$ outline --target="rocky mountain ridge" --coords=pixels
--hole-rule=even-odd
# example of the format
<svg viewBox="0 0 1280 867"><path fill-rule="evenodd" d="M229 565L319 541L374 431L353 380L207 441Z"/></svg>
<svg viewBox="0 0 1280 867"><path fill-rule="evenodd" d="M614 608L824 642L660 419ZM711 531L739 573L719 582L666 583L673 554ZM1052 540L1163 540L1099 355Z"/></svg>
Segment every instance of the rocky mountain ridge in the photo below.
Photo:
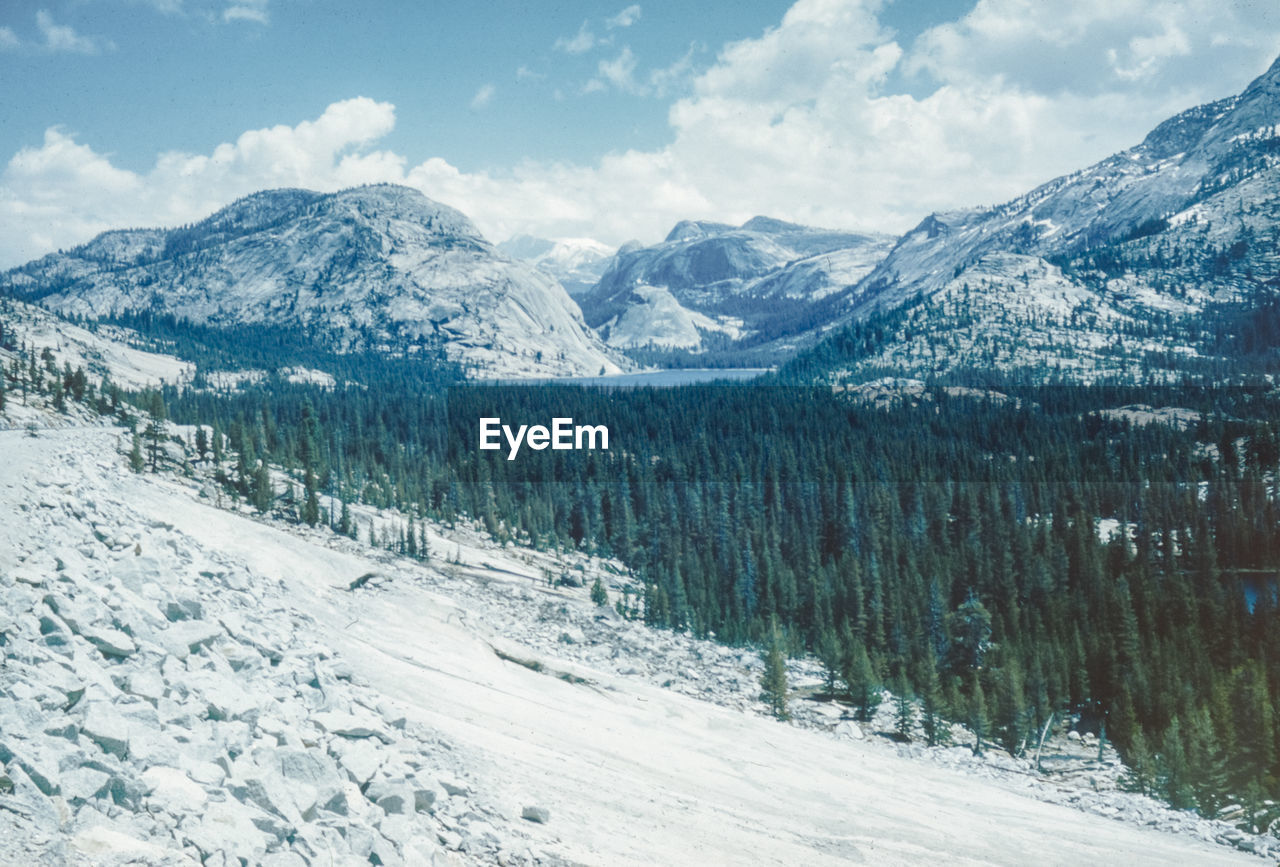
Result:
<svg viewBox="0 0 1280 867"><path fill-rule="evenodd" d="M1002 205L932 214L904 236L853 291L854 326L799 366L834 379L891 373L915 375L1024 371L1041 380L1063 377L1086 382L1108 377L1179 376L1184 372L1232 365L1243 349L1229 337L1249 315L1272 301L1280 265L1275 242L1280 235L1280 59L1241 94L1187 110L1157 126L1141 143L1080 171L1056 179ZM885 333L868 342L858 323L870 323Z"/></svg>
<svg viewBox="0 0 1280 867"><path fill-rule="evenodd" d="M647 247L629 243L620 249L594 288L579 298L586 320L612 346L629 349L650 348L701 351L711 348L754 348L774 358L808 342L842 316L844 292L877 264L892 243L887 236L846 233L813 228L757 216L737 227L706 221L682 221L674 227L663 242Z"/></svg>
<svg viewBox="0 0 1280 867"><path fill-rule="evenodd" d="M191 226L169 230L154 229L111 231L74 250L53 254L0 275L0 288L64 314L94 318L115 313L150 311L214 325L265 323L303 326L334 346L416 352L442 351L482 377L587 375L619 371L627 362L605 348L584 325L577 307L554 279L498 252L465 216L408 188L380 184L325 195L296 189L256 193Z"/></svg>

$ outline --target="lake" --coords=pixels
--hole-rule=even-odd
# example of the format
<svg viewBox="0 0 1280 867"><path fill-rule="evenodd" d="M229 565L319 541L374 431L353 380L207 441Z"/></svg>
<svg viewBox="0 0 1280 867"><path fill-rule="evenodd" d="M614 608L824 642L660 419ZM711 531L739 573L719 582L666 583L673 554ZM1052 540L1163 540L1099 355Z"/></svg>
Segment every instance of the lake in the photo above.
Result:
<svg viewBox="0 0 1280 867"><path fill-rule="evenodd" d="M671 369L601 376L506 380L498 384L506 385L564 385L630 387L669 387L723 381L743 382L771 372L771 368L726 368L722 369Z"/></svg>

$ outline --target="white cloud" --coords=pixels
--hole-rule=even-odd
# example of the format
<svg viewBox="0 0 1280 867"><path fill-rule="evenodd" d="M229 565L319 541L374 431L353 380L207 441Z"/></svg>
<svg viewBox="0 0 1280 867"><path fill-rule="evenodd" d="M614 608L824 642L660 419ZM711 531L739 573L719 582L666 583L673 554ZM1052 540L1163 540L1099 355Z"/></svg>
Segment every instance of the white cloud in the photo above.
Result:
<svg viewBox="0 0 1280 867"><path fill-rule="evenodd" d="M222 17L225 22L243 21L265 25L269 23L268 0L240 0L229 5L224 9Z"/></svg>
<svg viewBox="0 0 1280 867"><path fill-rule="evenodd" d="M131 2L152 7L158 12L168 15L171 14L179 14L184 11L183 4L183 0L131 0Z"/></svg>
<svg viewBox="0 0 1280 867"><path fill-rule="evenodd" d="M680 88L691 79L694 68L694 57L705 48L697 43L692 43L685 54L664 68L651 70L648 77L650 90L656 97L664 97Z"/></svg>
<svg viewBox="0 0 1280 867"><path fill-rule="evenodd" d="M101 53L104 49L110 50L115 47L110 41L94 37L80 35L70 26L55 23L50 13L43 9L36 12L37 26L43 38L43 47L48 51L55 53L73 53L89 55Z"/></svg>
<svg viewBox="0 0 1280 867"><path fill-rule="evenodd" d="M1204 85L1212 85L1222 64L1229 69L1247 58L1274 54L1280 47L1276 36L1280 21L1280 9L1273 4L1238 0L1079 0L1070 4L1047 4L1026 0L979 0L970 12L956 21L936 26L920 37L907 64L913 71L926 71L941 82L974 82L998 78L1007 85L1044 93L1095 95L1121 90L1140 97L1143 88L1133 89L1131 82L1145 80L1149 87L1164 90L1179 87L1206 99L1224 93L1200 93Z"/></svg>
<svg viewBox="0 0 1280 867"><path fill-rule="evenodd" d="M641 7L637 4L632 4L623 9L615 15L605 20L605 26L609 29L625 28L631 26L641 18Z"/></svg>
<svg viewBox="0 0 1280 867"><path fill-rule="evenodd" d="M0 51L11 50L19 47L21 43L13 30L8 27L0 27Z"/></svg>
<svg viewBox="0 0 1280 867"><path fill-rule="evenodd" d="M394 106L363 97L331 104L319 118L290 127L282 125L243 133L236 141L218 145L210 154L161 153L152 169L144 175L116 167L108 159L60 128L49 129L41 146L21 149L0 172L0 263L16 264L55 249L84 242L103 229L144 225L175 225L197 220L239 197L264 188L291 187L332 190L358 184L403 178L405 162L401 156L368 147L394 128Z"/></svg>
<svg viewBox="0 0 1280 867"><path fill-rule="evenodd" d="M61 130L50 130L43 145L18 152L0 176L0 261L10 264L83 240L106 226L187 223L252 190L286 185L328 190L373 180L406 183L469 214L491 239L522 231L547 237L589 235L611 243L657 239L682 217L740 221L758 213L832 227L904 230L933 210L997 202L1139 141L1152 126L1179 109L1239 90L1280 52L1280 12L1257 4L1197 0L1180 3L1086 0L1053 14L1031 0L980 0L968 15L903 47L878 23L879 0L799 0L777 25L759 36L726 45L669 109L670 141L664 148L609 153L591 165L525 161L504 171L464 172L438 156L413 167L400 155L372 149L394 126L394 107L365 98L334 103L315 121L251 131L205 155L163 154L147 174L128 173ZM658 89L652 73L642 76L629 49L599 64L598 89Z"/></svg>
<svg viewBox="0 0 1280 867"><path fill-rule="evenodd" d="M477 90L470 102L470 108L474 111L481 110L491 102L496 90L494 85L490 83L486 83Z"/></svg>
<svg viewBox="0 0 1280 867"><path fill-rule="evenodd" d="M622 92L635 94L642 93L645 89L638 84L635 78L636 59L630 48L625 46L616 58L599 61L597 67L598 74L596 78L590 79L584 87L584 93L602 92L610 87Z"/></svg>
<svg viewBox="0 0 1280 867"><path fill-rule="evenodd" d="M651 70L645 75L637 75L637 59L629 46L625 46L615 58L597 61L597 76L588 80L582 87L582 94L602 93L611 89L630 95L664 97L681 89L692 80L694 68L694 58L701 47L694 43L684 54L666 67Z"/></svg>
<svg viewBox="0 0 1280 867"><path fill-rule="evenodd" d="M577 33L571 37L560 37L553 43L553 48L569 54L582 54L592 49L597 43L597 39L588 27L588 22L584 20Z"/></svg>

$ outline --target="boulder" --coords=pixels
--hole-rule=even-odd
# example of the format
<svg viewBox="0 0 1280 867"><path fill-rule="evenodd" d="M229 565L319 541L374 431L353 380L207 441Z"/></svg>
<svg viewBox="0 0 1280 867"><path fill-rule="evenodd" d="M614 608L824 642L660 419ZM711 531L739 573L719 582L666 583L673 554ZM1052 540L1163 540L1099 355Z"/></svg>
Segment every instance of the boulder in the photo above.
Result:
<svg viewBox="0 0 1280 867"><path fill-rule="evenodd" d="M42 636L45 646L56 649L68 647L71 642L72 632L61 619L51 614L46 614L39 617L39 630Z"/></svg>
<svg viewBox="0 0 1280 867"><path fill-rule="evenodd" d="M834 731L836 736L844 739L861 740L865 737L863 730L857 723L850 720L843 720L835 726Z"/></svg>
<svg viewBox="0 0 1280 867"><path fill-rule="evenodd" d="M203 618L204 614L203 604L197 599L189 597L185 597L177 599L171 599L166 602L163 608L163 612L167 620L174 622L188 620L199 620Z"/></svg>
<svg viewBox="0 0 1280 867"><path fill-rule="evenodd" d="M549 822L550 818L550 812L548 808L541 806L531 805L525 806L522 810L522 818L529 821L541 824L545 824Z"/></svg>
<svg viewBox="0 0 1280 867"><path fill-rule="evenodd" d="M190 693L189 703L199 708L205 718L216 722L241 721L249 723L256 721L259 713L258 699L239 686L235 679L208 670L200 670L189 675L185 685Z"/></svg>
<svg viewBox="0 0 1280 867"><path fill-rule="evenodd" d="M155 668L144 668L129 675L125 682L125 691L131 694L147 700L154 705L166 694L166 688L164 680Z"/></svg>
<svg viewBox="0 0 1280 867"><path fill-rule="evenodd" d="M75 806L101 797L107 793L111 775L94 768L86 767L78 767L63 773L60 779L63 797Z"/></svg>
<svg viewBox="0 0 1280 867"><path fill-rule="evenodd" d="M375 833L367 827L359 824L352 824L344 828L347 844L353 854L358 858L367 860L374 846Z"/></svg>
<svg viewBox="0 0 1280 867"><path fill-rule="evenodd" d="M331 753L336 757L341 768L350 780L361 787L366 786L374 777L384 760L381 750L370 739L359 739L355 740L337 739L330 746Z"/></svg>
<svg viewBox="0 0 1280 867"><path fill-rule="evenodd" d="M85 716L80 728L82 733L95 743L105 752L123 759L128 757L129 727L125 719L106 701L92 701L86 709Z"/></svg>
<svg viewBox="0 0 1280 867"><path fill-rule="evenodd" d="M142 775L142 782L147 792L148 802L174 815L199 812L206 804L208 796L205 790L180 770L170 767L154 766L147 769Z"/></svg>
<svg viewBox="0 0 1280 867"><path fill-rule="evenodd" d="M412 815L416 810L415 793L405 780L392 780L390 781L375 781L369 784L365 792L366 798L378 806L386 813L392 815Z"/></svg>
<svg viewBox="0 0 1280 867"><path fill-rule="evenodd" d="M121 772L113 775L108 784L108 794L116 805L135 812L139 810L148 787L127 768Z"/></svg>
<svg viewBox="0 0 1280 867"><path fill-rule="evenodd" d="M409 783L414 795L414 809L418 812L423 813L432 812L437 798L437 792L435 788L414 779L409 779Z"/></svg>
<svg viewBox="0 0 1280 867"><path fill-rule="evenodd" d="M0 742L0 764L15 764L22 769L42 794L52 796L60 794L59 773L57 755L38 742L9 738Z"/></svg>
<svg viewBox="0 0 1280 867"><path fill-rule="evenodd" d="M295 795L295 803L304 818L313 817L317 808L340 814L347 813L346 797L342 779L337 768L329 758L316 750L284 750L276 753L282 776L290 783Z"/></svg>
<svg viewBox="0 0 1280 867"><path fill-rule="evenodd" d="M198 652L203 647L211 644L224 634L220 625L211 621L186 620L172 624L158 635L158 642L172 654L180 659L185 659L189 654Z"/></svg>
<svg viewBox="0 0 1280 867"><path fill-rule="evenodd" d="M471 789L468 784L455 778L447 777L441 777L438 781L443 789L451 796L465 796L471 794Z"/></svg>
<svg viewBox="0 0 1280 867"><path fill-rule="evenodd" d="M303 824L303 818L289 785L278 771L267 768L254 768L243 779L230 779L226 787L233 797L242 803L255 805L265 811L295 825ZM274 834L272 829L264 826L261 822L255 822L255 826ZM305 792L301 800L307 801Z"/></svg>
<svg viewBox="0 0 1280 867"><path fill-rule="evenodd" d="M71 840L71 848L96 863L162 863L195 864L190 858L177 858L164 847L138 838L102 824L87 828L77 833Z"/></svg>
<svg viewBox="0 0 1280 867"><path fill-rule="evenodd" d="M327 733L349 738L365 738L376 737L384 743L391 743L391 738L383 732L380 721L370 717L335 711L323 711L312 715L312 721Z"/></svg>
<svg viewBox="0 0 1280 867"><path fill-rule="evenodd" d="M231 853L239 857L231 859L230 863L239 865L239 858L243 858L252 863L257 861L264 855L271 840L254 823L252 818L256 813L233 801L221 802L211 802L205 810L197 816L183 822L179 836L196 847L206 859L205 864L216 863L213 859L224 853Z"/></svg>
<svg viewBox="0 0 1280 867"><path fill-rule="evenodd" d="M120 631L109 627L87 626L80 629L80 634L105 656L112 658L126 658L137 652L137 647L132 638Z"/></svg>

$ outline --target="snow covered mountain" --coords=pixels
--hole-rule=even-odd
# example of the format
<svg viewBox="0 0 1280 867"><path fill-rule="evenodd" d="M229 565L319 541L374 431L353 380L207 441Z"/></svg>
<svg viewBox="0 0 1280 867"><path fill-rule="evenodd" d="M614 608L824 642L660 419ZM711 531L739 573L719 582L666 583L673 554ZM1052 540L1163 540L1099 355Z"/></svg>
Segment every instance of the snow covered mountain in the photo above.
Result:
<svg viewBox="0 0 1280 867"><path fill-rule="evenodd" d="M758 216L737 227L705 221L681 221L662 243L647 248L633 244L622 247L596 286L579 300L586 319L612 346L631 349L648 347L699 351L711 348L751 348L786 353L841 318L846 309L846 291L873 268L888 251L892 242L887 236L850 234L807 227Z"/></svg>
<svg viewBox="0 0 1280 867"><path fill-rule="evenodd" d="M853 291L858 321L893 325L887 337L870 341L856 327L815 351L821 365L835 370L836 379L863 370L938 374L966 369L1034 369L1042 375L1089 379L1161 369L1174 373L1189 364L1212 365L1251 349L1229 334L1267 303L1278 282L1276 239L1280 230L1280 60L1240 94L1186 111L1160 124L1138 145L999 206L932 214L900 239L891 252Z"/></svg>
<svg viewBox="0 0 1280 867"><path fill-rule="evenodd" d="M566 238L551 240L524 235L519 235L496 245L499 250L510 257L523 260L557 280L572 297L580 296L593 288L605 271L615 252L613 248L589 238Z"/></svg>
<svg viewBox="0 0 1280 867"><path fill-rule="evenodd" d="M382 184L326 194L298 190L271 190L246 197L199 223L184 228L112 231L66 253L52 254L0 276L0 286L62 313L91 317L146 309L214 325L265 323L304 326L335 346L419 350L442 345L447 354L484 377L553 376L618 372L620 360L587 329L576 306L554 279L497 251L464 215L409 188Z"/></svg>

